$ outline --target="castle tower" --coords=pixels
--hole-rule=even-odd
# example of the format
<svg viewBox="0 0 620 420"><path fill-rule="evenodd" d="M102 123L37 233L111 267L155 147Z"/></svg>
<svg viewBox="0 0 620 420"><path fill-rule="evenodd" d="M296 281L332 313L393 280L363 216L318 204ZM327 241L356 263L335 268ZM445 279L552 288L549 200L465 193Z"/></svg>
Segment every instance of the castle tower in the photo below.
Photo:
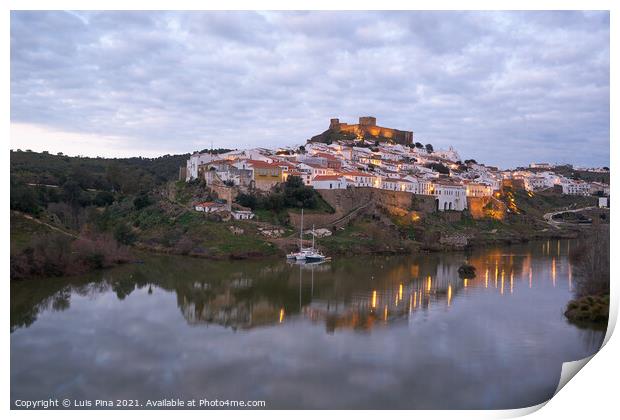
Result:
<svg viewBox="0 0 620 420"><path fill-rule="evenodd" d="M359 120L359 125L362 126L376 126L376 117L368 116L364 116L366 117L360 117Z"/></svg>

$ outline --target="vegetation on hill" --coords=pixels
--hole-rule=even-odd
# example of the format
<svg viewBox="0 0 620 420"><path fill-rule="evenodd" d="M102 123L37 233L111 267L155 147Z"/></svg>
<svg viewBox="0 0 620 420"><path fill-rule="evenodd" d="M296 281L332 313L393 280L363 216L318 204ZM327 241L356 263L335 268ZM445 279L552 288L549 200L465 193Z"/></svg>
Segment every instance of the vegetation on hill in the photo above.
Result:
<svg viewBox="0 0 620 420"><path fill-rule="evenodd" d="M577 246L571 249L570 259L575 277L575 299L568 303L565 315L571 322L580 325L606 328L609 312L610 274L610 236L609 225L595 222L592 228L582 235Z"/></svg>

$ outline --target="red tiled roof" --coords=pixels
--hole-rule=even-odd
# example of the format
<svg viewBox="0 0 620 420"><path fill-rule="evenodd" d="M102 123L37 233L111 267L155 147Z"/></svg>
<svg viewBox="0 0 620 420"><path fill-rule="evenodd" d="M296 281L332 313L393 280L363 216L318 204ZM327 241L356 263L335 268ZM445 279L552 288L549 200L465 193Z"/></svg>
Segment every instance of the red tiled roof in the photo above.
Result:
<svg viewBox="0 0 620 420"><path fill-rule="evenodd" d="M372 174L359 171L347 171L343 173L344 175L364 177L373 177L374 175Z"/></svg>
<svg viewBox="0 0 620 420"><path fill-rule="evenodd" d="M315 177L314 176L313 181L322 181L337 180L341 180L343 177L340 175L319 175Z"/></svg>
<svg viewBox="0 0 620 420"><path fill-rule="evenodd" d="M221 203L211 202L202 202L204 203L199 203L195 204L195 208L196 206L207 207L218 207L223 206L225 205Z"/></svg>
<svg viewBox="0 0 620 420"><path fill-rule="evenodd" d="M276 163L271 163L257 160L253 160L249 159L246 162L253 167L272 168L280 168L280 165Z"/></svg>

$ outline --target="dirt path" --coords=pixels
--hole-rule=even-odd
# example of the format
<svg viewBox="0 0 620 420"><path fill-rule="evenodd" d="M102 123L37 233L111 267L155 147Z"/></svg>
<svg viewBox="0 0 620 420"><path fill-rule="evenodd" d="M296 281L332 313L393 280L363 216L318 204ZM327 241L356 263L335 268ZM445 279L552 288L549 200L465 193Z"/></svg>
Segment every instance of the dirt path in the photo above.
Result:
<svg viewBox="0 0 620 420"><path fill-rule="evenodd" d="M30 215L18 211L12 210L13 213L20 216L30 220L40 225L46 226L48 228L52 230L63 234L71 237L75 238L79 237L77 235L63 230L55 226L48 223L42 221Z"/></svg>

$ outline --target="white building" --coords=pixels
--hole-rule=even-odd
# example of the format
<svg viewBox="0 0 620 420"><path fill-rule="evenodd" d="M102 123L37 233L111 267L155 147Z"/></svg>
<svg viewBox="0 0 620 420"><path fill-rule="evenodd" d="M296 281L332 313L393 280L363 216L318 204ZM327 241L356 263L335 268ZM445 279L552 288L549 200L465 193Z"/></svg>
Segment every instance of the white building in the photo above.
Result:
<svg viewBox="0 0 620 420"><path fill-rule="evenodd" d="M325 189L346 189L348 184L346 178L340 175L317 175L312 180L312 187L318 190Z"/></svg>
<svg viewBox="0 0 620 420"><path fill-rule="evenodd" d="M572 195L583 195L585 196L590 195L590 186L588 183L581 181L568 180L561 183L562 191L563 194Z"/></svg>
<svg viewBox="0 0 620 420"><path fill-rule="evenodd" d="M490 197L493 193L493 187L489 185L480 183L470 182L465 184L466 186L466 197Z"/></svg>
<svg viewBox="0 0 620 420"><path fill-rule="evenodd" d="M254 218L256 215L252 212L248 210L232 210L231 213L232 217L237 220L249 220Z"/></svg>
<svg viewBox="0 0 620 420"><path fill-rule="evenodd" d="M442 180L435 183L434 190L434 195L436 196L437 208L440 211L451 210L462 211L467 208L467 199L466 188L462 185L456 184L452 182L444 180Z"/></svg>
<svg viewBox="0 0 620 420"><path fill-rule="evenodd" d="M213 213L226 210L226 205L222 203L212 202L202 202L204 203L199 203L195 205L195 210L201 212L209 213Z"/></svg>
<svg viewBox="0 0 620 420"><path fill-rule="evenodd" d="M350 184L356 187L374 187L374 175L365 172L357 171L350 171L348 172L343 172L343 175L347 180Z"/></svg>

